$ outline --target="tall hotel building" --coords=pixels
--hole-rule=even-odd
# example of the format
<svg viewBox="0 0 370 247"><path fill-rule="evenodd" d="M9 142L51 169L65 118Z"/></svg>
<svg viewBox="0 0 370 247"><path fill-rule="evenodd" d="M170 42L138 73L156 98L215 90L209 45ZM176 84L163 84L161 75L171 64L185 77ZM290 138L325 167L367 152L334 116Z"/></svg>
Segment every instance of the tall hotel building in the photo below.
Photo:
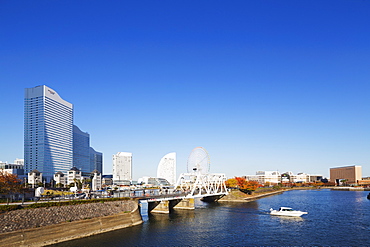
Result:
<svg viewBox="0 0 370 247"><path fill-rule="evenodd" d="M52 89L44 85L31 88L25 88L24 130L24 151L25 173L28 173L35 169L43 173L44 177L52 177L55 173L59 171L65 174L70 170L73 164L73 105L63 99Z"/></svg>
<svg viewBox="0 0 370 247"><path fill-rule="evenodd" d="M125 181L129 181L132 180L132 153L126 152L119 152L115 155L113 155L113 183L116 184L121 184Z"/></svg>

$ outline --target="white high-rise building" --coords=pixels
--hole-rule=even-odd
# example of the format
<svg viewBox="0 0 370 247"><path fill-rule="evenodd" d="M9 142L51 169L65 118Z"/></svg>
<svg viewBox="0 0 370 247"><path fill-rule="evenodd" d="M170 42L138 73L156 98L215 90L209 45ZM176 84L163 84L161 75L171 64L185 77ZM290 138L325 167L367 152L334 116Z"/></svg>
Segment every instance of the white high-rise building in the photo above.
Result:
<svg viewBox="0 0 370 247"><path fill-rule="evenodd" d="M25 88L25 95L24 122L24 158L25 174L29 173L35 169L39 171L46 177L52 178L54 174L59 171L67 174L73 163L73 105L60 97L56 91L44 85L31 88Z"/></svg>
<svg viewBox="0 0 370 247"><path fill-rule="evenodd" d="M128 181L132 180L132 153L126 152L118 152L117 154L113 155L113 183L116 184L120 184L124 182L124 181Z"/></svg>
<svg viewBox="0 0 370 247"><path fill-rule="evenodd" d="M166 155L160 160L157 170L157 178L163 178L167 180L170 184L175 184L176 182L176 154L177 153L173 152Z"/></svg>

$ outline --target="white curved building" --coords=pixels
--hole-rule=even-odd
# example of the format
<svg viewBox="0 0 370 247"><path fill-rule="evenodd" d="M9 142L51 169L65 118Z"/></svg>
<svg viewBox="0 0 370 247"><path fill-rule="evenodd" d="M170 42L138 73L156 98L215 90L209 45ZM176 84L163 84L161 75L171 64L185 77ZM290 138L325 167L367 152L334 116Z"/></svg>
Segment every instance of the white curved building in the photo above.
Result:
<svg viewBox="0 0 370 247"><path fill-rule="evenodd" d="M163 178L167 180L170 184L175 184L176 182L176 153L174 152L170 153L169 153L162 157L162 158L159 163L157 171L157 178Z"/></svg>

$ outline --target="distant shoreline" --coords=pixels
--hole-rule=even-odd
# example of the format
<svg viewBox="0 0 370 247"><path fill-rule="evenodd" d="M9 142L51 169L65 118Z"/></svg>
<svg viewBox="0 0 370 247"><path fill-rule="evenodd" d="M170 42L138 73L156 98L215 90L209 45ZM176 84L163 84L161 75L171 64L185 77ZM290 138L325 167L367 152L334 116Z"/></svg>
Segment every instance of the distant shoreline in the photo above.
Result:
<svg viewBox="0 0 370 247"><path fill-rule="evenodd" d="M284 193L284 192L290 190L282 189L280 190L266 192L262 192L258 193L255 192L251 195L246 194L238 190L234 190L230 192L230 193L219 200L217 201L222 202L247 202L256 200L264 197L271 196Z"/></svg>
<svg viewBox="0 0 370 247"><path fill-rule="evenodd" d="M232 190L229 194L217 201L222 202L247 202L257 200L264 197L276 195L281 194L287 191L294 190L319 190L326 189L342 191L370 191L370 188L354 187L326 187L322 186L320 187L300 187L286 188L274 191L264 192L254 192L250 195L244 193L238 190Z"/></svg>

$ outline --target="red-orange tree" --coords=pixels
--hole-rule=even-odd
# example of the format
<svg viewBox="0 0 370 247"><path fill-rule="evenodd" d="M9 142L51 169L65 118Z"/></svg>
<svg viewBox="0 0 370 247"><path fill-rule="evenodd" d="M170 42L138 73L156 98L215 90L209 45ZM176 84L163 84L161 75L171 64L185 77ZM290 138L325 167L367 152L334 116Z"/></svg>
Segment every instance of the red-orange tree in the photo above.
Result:
<svg viewBox="0 0 370 247"><path fill-rule="evenodd" d="M250 193L258 188L259 186L258 182L254 181L248 181L244 178L240 177L235 177L235 178L237 181L238 188L243 192L248 193Z"/></svg>
<svg viewBox="0 0 370 247"><path fill-rule="evenodd" d="M12 195L12 194L21 192L22 188L21 184L21 180L19 180L17 175L15 174L10 174L5 172L4 170L0 169L0 194L2 194L8 196Z"/></svg>

